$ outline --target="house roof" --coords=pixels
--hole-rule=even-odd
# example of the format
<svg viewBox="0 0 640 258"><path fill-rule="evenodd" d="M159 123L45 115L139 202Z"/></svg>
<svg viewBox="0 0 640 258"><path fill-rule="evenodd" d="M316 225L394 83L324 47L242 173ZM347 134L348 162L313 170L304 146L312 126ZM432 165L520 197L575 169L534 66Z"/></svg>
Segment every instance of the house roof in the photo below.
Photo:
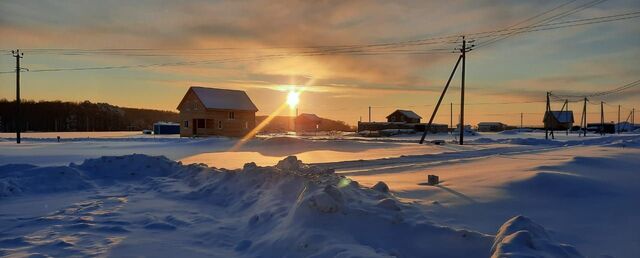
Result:
<svg viewBox="0 0 640 258"><path fill-rule="evenodd" d="M386 117L388 118L397 112L398 112L407 117L408 118L416 119L420 119L423 117L421 117L414 112L410 110L397 110L395 111Z"/></svg>
<svg viewBox="0 0 640 258"><path fill-rule="evenodd" d="M192 86L188 91L192 91L207 109L218 109L235 110L258 111L257 107L254 104L246 93L246 92L239 90L235 90L211 88L196 86Z"/></svg>
<svg viewBox="0 0 640 258"><path fill-rule="evenodd" d="M560 123L573 123L574 121L573 111L550 111L551 115ZM545 121L547 117L549 112L546 112L545 115Z"/></svg>
<svg viewBox="0 0 640 258"><path fill-rule="evenodd" d="M306 113L302 113L295 118L297 119L301 119L315 121L320 121L321 119L317 115L313 114Z"/></svg>

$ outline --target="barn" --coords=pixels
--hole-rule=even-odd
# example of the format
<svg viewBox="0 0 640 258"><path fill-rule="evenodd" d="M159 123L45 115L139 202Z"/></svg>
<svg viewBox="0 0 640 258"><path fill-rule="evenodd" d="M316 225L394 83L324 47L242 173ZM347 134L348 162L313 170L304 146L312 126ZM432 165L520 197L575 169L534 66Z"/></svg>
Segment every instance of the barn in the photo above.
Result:
<svg viewBox="0 0 640 258"><path fill-rule="evenodd" d="M242 137L251 131L255 126L255 114L258 110L245 91L236 90L222 89L193 86L188 89L177 108L180 112L179 116L181 121L180 134L183 137L200 136L208 136L217 135L221 136Z"/></svg>

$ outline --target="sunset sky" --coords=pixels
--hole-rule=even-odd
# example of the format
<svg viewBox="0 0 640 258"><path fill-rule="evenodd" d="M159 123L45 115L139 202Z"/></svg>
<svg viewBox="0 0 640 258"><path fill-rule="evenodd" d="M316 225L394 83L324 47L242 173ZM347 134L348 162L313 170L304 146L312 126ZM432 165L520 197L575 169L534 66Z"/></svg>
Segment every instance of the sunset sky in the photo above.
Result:
<svg viewBox="0 0 640 258"><path fill-rule="evenodd" d="M459 54L448 52L457 46L451 38L400 48L366 48L364 54L317 54L321 46L363 45L418 40L502 29L570 1L561 11L592 2L588 0L560 1L199 1L82 1L6 0L0 2L0 72L13 71L15 62L9 50L18 48L24 51L23 66L35 71L44 69L127 66L112 69L39 72L24 72L22 78L22 98L33 100L59 100L103 102L121 106L170 110L174 111L187 88L192 85L245 90L260 110L259 115L271 113L286 100L287 88L306 85L300 101L300 111L355 124L360 117L367 121L367 106L373 106L373 120L380 121L394 109L411 109L427 120ZM466 122L500 121L515 125L520 123L520 111L525 113L525 124L541 124L546 91L568 94L583 94L612 89L640 79L640 18L527 33L508 38L468 53L467 65ZM555 21L558 22L640 11L640 0L609 0ZM607 120L614 120L618 104L622 105L623 114L633 106L640 108L640 86L624 92L604 97ZM449 123L449 102L459 103L460 74L457 74L436 122ZM15 99L15 75L3 72L0 76L0 98ZM598 112L599 106L591 105L590 112ZM590 120L597 120L598 114L589 114ZM476 43L481 44L489 38L478 38ZM143 67L149 64L167 64L171 65ZM559 109L562 104L556 101L553 107ZM577 112L578 103L569 106ZM454 106L455 117L460 107Z"/></svg>

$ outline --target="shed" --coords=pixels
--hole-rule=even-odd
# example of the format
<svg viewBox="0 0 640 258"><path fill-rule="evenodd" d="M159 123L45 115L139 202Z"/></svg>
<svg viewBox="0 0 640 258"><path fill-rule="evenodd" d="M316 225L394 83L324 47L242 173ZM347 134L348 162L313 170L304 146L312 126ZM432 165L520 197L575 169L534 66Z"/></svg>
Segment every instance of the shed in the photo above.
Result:
<svg viewBox="0 0 640 258"><path fill-rule="evenodd" d="M153 124L153 133L158 135L167 134L179 134L180 132L180 125L179 123L165 122L158 122Z"/></svg>

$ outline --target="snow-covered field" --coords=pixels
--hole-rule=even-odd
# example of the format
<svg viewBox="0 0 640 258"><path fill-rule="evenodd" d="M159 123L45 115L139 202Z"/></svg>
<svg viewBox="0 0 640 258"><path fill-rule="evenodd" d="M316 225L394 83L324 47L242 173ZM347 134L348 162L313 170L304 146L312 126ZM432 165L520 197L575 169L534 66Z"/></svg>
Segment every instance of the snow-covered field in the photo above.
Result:
<svg viewBox="0 0 640 258"><path fill-rule="evenodd" d="M555 141L543 140L543 133L523 133L484 134L466 137L467 145L416 145L419 135L378 138L347 136L289 137L261 136L236 149L233 139L160 137L122 133L72 135L61 134L61 143L54 138L59 134L25 134L24 144L16 145L8 134L1 135L0 146L0 256L35 256L260 257L521 257L637 257L640 252L640 175L637 171L640 164L640 134L580 137L558 134ZM428 173L440 176L441 183L435 187L425 184ZM451 135L439 135L428 139L452 139Z"/></svg>

